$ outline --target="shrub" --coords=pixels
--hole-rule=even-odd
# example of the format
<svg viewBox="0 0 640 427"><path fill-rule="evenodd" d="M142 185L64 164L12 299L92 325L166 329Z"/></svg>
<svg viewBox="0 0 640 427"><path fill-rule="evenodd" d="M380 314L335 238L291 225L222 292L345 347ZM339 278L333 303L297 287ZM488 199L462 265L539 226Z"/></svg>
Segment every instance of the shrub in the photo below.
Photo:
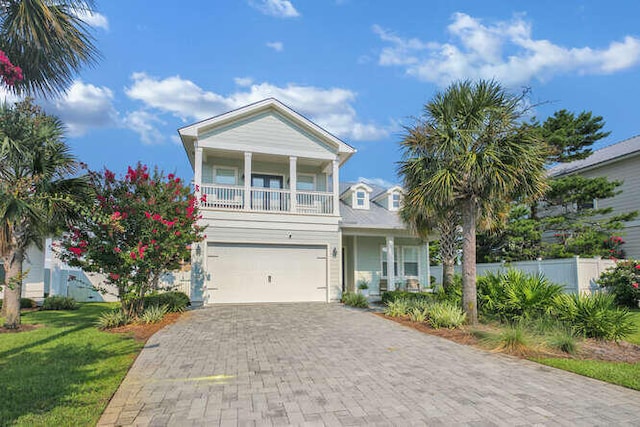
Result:
<svg viewBox="0 0 640 427"><path fill-rule="evenodd" d="M159 323L167 312L167 306L152 306L147 308L146 308L140 317L140 321L145 324Z"/></svg>
<svg viewBox="0 0 640 427"><path fill-rule="evenodd" d="M423 322L427 319L428 315L428 308L426 308L412 307L408 312L409 319L414 322Z"/></svg>
<svg viewBox="0 0 640 427"><path fill-rule="evenodd" d="M459 306L450 302L439 302L432 305L429 310L429 320L431 325L436 329L441 327L453 329L462 325L466 319L466 315Z"/></svg>
<svg viewBox="0 0 640 427"><path fill-rule="evenodd" d="M483 340L483 342L493 348L494 350L506 352L511 354L524 355L528 354L531 350L530 346L531 338L520 324L511 324L502 329L499 333L487 334Z"/></svg>
<svg viewBox="0 0 640 427"><path fill-rule="evenodd" d="M78 308L78 304L75 299L71 297L67 297L56 295L50 296L44 299L42 307L43 310L74 310Z"/></svg>
<svg viewBox="0 0 640 427"><path fill-rule="evenodd" d="M630 307L638 307L640 299L640 261L634 260L628 260L624 261L619 261L614 268L609 269L602 273L597 282L601 286L605 288L615 296L615 300L618 305Z"/></svg>
<svg viewBox="0 0 640 427"><path fill-rule="evenodd" d="M479 308L484 314L497 316L500 320L512 322L524 319L531 319L540 317L548 313L556 296L562 293L562 287L551 283L542 275L536 275L528 274L516 269L510 269L505 272L499 273L488 273L478 279Z"/></svg>
<svg viewBox="0 0 640 427"><path fill-rule="evenodd" d="M410 308L409 304L409 300L405 299L397 299L387 303L387 308L386 306L384 310L384 314L391 317L401 317L406 316Z"/></svg>
<svg viewBox="0 0 640 427"><path fill-rule="evenodd" d="M117 327L126 325L131 322L131 320L124 311L119 308L114 310L105 312L101 314L96 322L96 326L100 329L109 329Z"/></svg>
<svg viewBox="0 0 640 427"><path fill-rule="evenodd" d="M454 278L453 283L446 287L440 287L435 295L435 300L442 302L448 302L458 306L462 306L462 275L455 275Z"/></svg>
<svg viewBox="0 0 640 427"><path fill-rule="evenodd" d="M382 293L381 302L386 305L390 302L395 301L399 299L419 301L420 300L428 301L430 302L434 300L434 296L430 293L418 292L411 292L399 290L392 291L387 291Z"/></svg>
<svg viewBox="0 0 640 427"><path fill-rule="evenodd" d="M565 294L557 296L554 301L554 310L558 318L570 325L575 334L593 338L618 341L636 330L629 310L617 308L615 302L615 296L599 292L591 295L583 294Z"/></svg>
<svg viewBox="0 0 640 427"><path fill-rule="evenodd" d="M368 308L368 300L364 295L356 293L348 292L344 292L342 298L342 302L343 304L359 308Z"/></svg>
<svg viewBox="0 0 640 427"><path fill-rule="evenodd" d="M190 300L189 296L182 292L174 291L168 291L170 292L156 293L144 297L144 307L147 308L155 306L166 306L167 312L183 312L190 304Z"/></svg>
<svg viewBox="0 0 640 427"><path fill-rule="evenodd" d="M575 337L570 330L560 330L550 336L547 341L548 345L569 354L575 354L577 350L577 343Z"/></svg>

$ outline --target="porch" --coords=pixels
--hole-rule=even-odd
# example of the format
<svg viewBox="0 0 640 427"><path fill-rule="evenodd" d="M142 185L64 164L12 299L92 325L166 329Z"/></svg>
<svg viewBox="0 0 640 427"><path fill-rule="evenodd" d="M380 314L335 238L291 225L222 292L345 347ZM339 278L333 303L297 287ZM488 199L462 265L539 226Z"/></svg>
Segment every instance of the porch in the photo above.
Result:
<svg viewBox="0 0 640 427"><path fill-rule="evenodd" d="M300 158L296 156L288 156L249 152L236 152L197 147L195 153L195 165L194 188L201 202L201 208L208 209L273 213L287 213L307 215L339 215L338 204L339 192L338 177L338 159Z"/></svg>

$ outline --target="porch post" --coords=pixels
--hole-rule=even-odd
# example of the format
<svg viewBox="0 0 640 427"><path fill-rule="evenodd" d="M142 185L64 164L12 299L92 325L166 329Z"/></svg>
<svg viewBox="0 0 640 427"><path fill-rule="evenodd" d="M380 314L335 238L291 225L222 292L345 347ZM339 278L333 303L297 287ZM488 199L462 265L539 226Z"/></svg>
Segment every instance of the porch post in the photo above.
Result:
<svg viewBox="0 0 640 427"><path fill-rule="evenodd" d="M297 157L293 156L288 157L290 161L289 170L290 168L289 175L290 201L290 212L297 212Z"/></svg>
<svg viewBox="0 0 640 427"><path fill-rule="evenodd" d="M422 286L430 286L431 282L430 258L429 241L425 241L427 242L424 245L424 249L426 253L426 254L426 284Z"/></svg>
<svg viewBox="0 0 640 427"><path fill-rule="evenodd" d="M338 159L334 159L333 162L332 176L333 196L333 214L337 216L341 215L340 214L339 209L339 163Z"/></svg>
<svg viewBox="0 0 640 427"><path fill-rule="evenodd" d="M251 184L252 162L252 152L245 152L244 155L244 198L243 202L244 206L244 210L251 210Z"/></svg>
<svg viewBox="0 0 640 427"><path fill-rule="evenodd" d="M394 263L395 265L394 258L394 236L386 236L387 261L387 282L388 280L387 289L391 291L395 290L395 272Z"/></svg>
<svg viewBox="0 0 640 427"><path fill-rule="evenodd" d="M194 143L194 173L195 195L197 200L200 201L200 195L202 192L202 172L203 152L203 148L199 146L197 139Z"/></svg>

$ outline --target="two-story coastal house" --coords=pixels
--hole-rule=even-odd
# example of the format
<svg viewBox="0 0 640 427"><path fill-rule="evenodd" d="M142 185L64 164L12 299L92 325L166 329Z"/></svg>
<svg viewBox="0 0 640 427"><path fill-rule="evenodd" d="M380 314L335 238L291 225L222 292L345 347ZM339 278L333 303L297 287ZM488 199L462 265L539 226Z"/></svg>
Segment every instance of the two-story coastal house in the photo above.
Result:
<svg viewBox="0 0 640 427"><path fill-rule="evenodd" d="M398 187L386 189L363 183L339 183L340 168L355 152L354 148L275 99L270 98L179 129L179 134L194 171L194 188L201 202L202 225L206 225L206 241L194 245L192 263L192 301L207 303L279 302L298 301L336 301L344 290L355 290L359 283L366 282L372 294L379 293L380 289L429 283L428 247L409 233L399 219L397 212L402 199L402 190Z"/></svg>

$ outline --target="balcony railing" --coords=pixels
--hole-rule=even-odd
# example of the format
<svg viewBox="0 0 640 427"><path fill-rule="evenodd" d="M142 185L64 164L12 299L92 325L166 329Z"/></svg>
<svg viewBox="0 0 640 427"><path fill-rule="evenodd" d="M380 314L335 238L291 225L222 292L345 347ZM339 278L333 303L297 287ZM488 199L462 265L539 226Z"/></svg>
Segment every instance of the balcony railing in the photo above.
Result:
<svg viewBox="0 0 640 427"><path fill-rule="evenodd" d="M291 191L287 189L272 189L252 187L250 191L250 205L246 208L244 199L245 191L244 187L240 186L202 185L200 189L202 194L206 196L206 201L201 203L201 208L207 208L229 210L243 210L259 212L289 212L316 215L328 215L333 214L333 194L327 192L305 191L297 191L295 208L291 202Z"/></svg>

